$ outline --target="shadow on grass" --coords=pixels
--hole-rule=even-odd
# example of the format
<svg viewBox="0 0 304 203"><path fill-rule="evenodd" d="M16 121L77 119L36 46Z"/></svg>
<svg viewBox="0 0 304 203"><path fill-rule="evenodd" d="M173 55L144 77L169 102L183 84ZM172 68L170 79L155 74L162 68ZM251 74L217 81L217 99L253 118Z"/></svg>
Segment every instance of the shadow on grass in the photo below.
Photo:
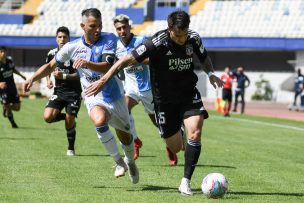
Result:
<svg viewBox="0 0 304 203"><path fill-rule="evenodd" d="M293 193L277 192L245 192L241 191L239 192L228 192L228 194L237 195L273 195L288 196L293 196L300 197L304 196L304 193Z"/></svg>
<svg viewBox="0 0 304 203"><path fill-rule="evenodd" d="M105 154L76 154L76 156L90 157L94 156L103 157L108 157L111 155Z"/></svg>
<svg viewBox="0 0 304 203"><path fill-rule="evenodd" d="M218 168L226 168L235 169L237 168L233 166L219 165L207 165L199 164L195 166L198 167L203 167ZM178 164L174 166L171 166L168 164L164 165L160 165L163 167L184 167L184 164Z"/></svg>
<svg viewBox="0 0 304 203"><path fill-rule="evenodd" d="M7 140L37 140L40 138L26 138L22 137L24 138L12 137L0 137L0 139Z"/></svg>
<svg viewBox="0 0 304 203"><path fill-rule="evenodd" d="M45 130L47 128L45 127L38 127L24 126L20 126L16 129L13 130L25 130L23 129L28 130L36 130L41 129ZM64 128L61 129L57 128L49 128L46 130L51 131L62 131Z"/></svg>

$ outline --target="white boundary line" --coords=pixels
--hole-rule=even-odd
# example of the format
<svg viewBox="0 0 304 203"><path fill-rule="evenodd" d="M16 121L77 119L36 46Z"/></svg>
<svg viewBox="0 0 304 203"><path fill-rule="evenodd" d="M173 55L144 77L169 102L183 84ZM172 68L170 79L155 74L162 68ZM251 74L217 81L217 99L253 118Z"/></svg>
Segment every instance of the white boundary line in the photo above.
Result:
<svg viewBox="0 0 304 203"><path fill-rule="evenodd" d="M303 131L304 133L304 128L297 127L288 125L279 124L271 123L263 121L264 122L260 121L252 120L236 118L232 118L230 117L228 118L215 115L212 115L211 118L215 118L217 119L229 121L229 120L232 121L238 121L243 122L256 124L261 125L275 127L283 128L288 129L299 131Z"/></svg>

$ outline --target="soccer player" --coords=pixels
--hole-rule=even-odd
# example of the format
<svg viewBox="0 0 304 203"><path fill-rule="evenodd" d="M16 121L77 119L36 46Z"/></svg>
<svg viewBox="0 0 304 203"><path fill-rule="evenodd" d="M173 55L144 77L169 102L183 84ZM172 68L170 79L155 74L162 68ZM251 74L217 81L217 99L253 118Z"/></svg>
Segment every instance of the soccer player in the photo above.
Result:
<svg viewBox="0 0 304 203"><path fill-rule="evenodd" d="M47 123L51 123L56 122L61 120L65 120L65 126L67 134L68 144L67 156L75 156L75 148L74 148L76 136L76 126L75 119L77 116L81 103L81 92L82 92L80 83L79 78L75 70L72 66L72 60L68 60L63 63L58 65L53 73L55 79L55 83L54 94L50 98L46 106L44 113L44 119ZM49 63L55 56L58 51L69 41L70 37L70 33L67 27L62 26L57 29L56 34L56 40L58 47L49 51L46 59L46 63ZM50 80L50 77L47 77L48 87L51 88L53 87L52 80ZM66 112L65 114L61 112L64 107Z"/></svg>
<svg viewBox="0 0 304 203"><path fill-rule="evenodd" d="M138 137L136 131L133 117L131 113L132 108L138 104L141 101L153 124L157 127L154 111L153 100L150 81L150 74L148 65L142 64L136 64L138 65L130 66L124 69L124 75L125 77L124 82L125 98L128 108L130 115L131 132L134 137L134 144L135 150L134 159L136 160L139 155L139 149L142 145L141 141ZM142 43L146 39L143 37L137 36L131 33L131 26L129 23L129 17L122 14L115 17L113 21L118 36L116 53L116 57L119 59L128 54L138 45ZM173 153L167 147L167 151L169 158L169 165L177 165L177 156Z"/></svg>
<svg viewBox="0 0 304 203"><path fill-rule="evenodd" d="M231 68L230 66L226 66L223 73L220 78L224 83L222 91L222 98L225 102L224 111L224 115L225 117L229 117L230 116L230 112L232 100L232 83L234 78L231 72Z"/></svg>
<svg viewBox="0 0 304 203"><path fill-rule="evenodd" d="M3 106L3 116L8 118L11 124L12 128L18 128L18 127L14 120L13 113L12 111L19 111L21 106L20 99L19 95L17 91L16 86L13 75L15 73L25 80L26 80L26 77L19 72L15 67L14 63L11 57L7 56L7 48L1 45L0 50L0 99Z"/></svg>
<svg viewBox="0 0 304 203"><path fill-rule="evenodd" d="M183 148L183 141L180 128L183 122L187 132L188 138L185 150L185 154L184 175L178 190L185 195L192 195L190 181L201 152L201 136L204 119L208 119L208 114L203 105L200 94L196 87L198 78L194 71L193 55L196 54L203 65L204 71L208 74L210 82L214 88L223 86L223 82L213 73L213 67L210 59L199 35L199 34L189 29L190 17L186 12L178 10L168 15L168 28L160 31L153 35L151 39L145 41L134 49L131 54L127 55L114 64L108 72L100 79L91 84L86 88L85 92L87 96L96 95L100 89L105 88L107 84L115 74L124 67L140 63L148 57L151 76L151 81L155 108L156 118L161 136L165 139L166 144L174 154L178 152Z"/></svg>
<svg viewBox="0 0 304 203"><path fill-rule="evenodd" d="M244 73L244 67L240 66L239 68L238 66L236 73L234 70L233 75L236 78L237 86L235 89L235 100L233 112L237 112L238 98L240 95L241 97L241 114L243 114L245 109L245 88L246 88L250 85L250 81L248 77Z"/></svg>
<svg viewBox="0 0 304 203"><path fill-rule="evenodd" d="M139 173L134 158L134 144L132 135L130 134L129 113L123 95L121 82L118 78L114 77L109 82L104 89L95 94L97 96L84 96L84 101L91 119L96 129L98 137L108 152L117 164L114 173L116 177L124 176L128 170L132 183L136 184L139 180ZM49 74L56 68L56 64L61 64L68 60L72 60L74 69L76 67L84 91L92 82L100 79L101 75L107 71L114 62L116 45L116 36L112 33L101 32L102 28L102 23L101 14L99 10L95 8L90 8L82 11L81 15L82 17L81 27L85 34L80 38L68 43L61 48L53 59L48 63L42 66L35 74L32 78L25 82L24 87L25 92L29 90L33 82ZM115 138L109 128L109 124L116 129L116 133L122 145L126 159L124 161L119 153Z"/></svg>

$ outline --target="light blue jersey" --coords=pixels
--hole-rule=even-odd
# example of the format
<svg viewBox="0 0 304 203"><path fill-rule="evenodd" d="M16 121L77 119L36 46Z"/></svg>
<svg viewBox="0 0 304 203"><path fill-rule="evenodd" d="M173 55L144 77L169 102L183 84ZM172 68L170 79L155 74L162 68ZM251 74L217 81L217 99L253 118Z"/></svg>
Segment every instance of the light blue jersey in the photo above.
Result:
<svg viewBox="0 0 304 203"><path fill-rule="evenodd" d="M112 33L102 32L99 40L94 43L93 45L89 45L85 42L84 37L82 37L66 44L59 50L55 57L57 63L63 63L68 60L72 60L74 62L76 59L81 58L85 60L97 63L97 62L101 62L103 54L115 54L116 46L116 36ZM123 91L119 79L115 76L108 82L96 96L109 103L115 101L123 96ZM104 74L89 69L85 67L77 69L80 79L82 86L84 89L88 86L93 82L98 80Z"/></svg>
<svg viewBox="0 0 304 203"><path fill-rule="evenodd" d="M138 64L136 65L130 66L124 69L125 78L125 82L124 85L125 89L132 89L135 91L143 92L146 91L151 90L150 77L149 66L144 64ZM130 53L133 49L144 41L143 37L133 35L129 43L125 45L118 37L117 41L117 45L116 56L119 59L126 55Z"/></svg>

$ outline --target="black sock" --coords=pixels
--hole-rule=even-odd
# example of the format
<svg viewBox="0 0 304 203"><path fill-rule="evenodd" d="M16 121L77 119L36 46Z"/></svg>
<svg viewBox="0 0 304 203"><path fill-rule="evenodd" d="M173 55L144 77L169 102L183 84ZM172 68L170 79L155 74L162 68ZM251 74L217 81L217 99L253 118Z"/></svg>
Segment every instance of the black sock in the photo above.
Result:
<svg viewBox="0 0 304 203"><path fill-rule="evenodd" d="M68 147L69 150L74 150L74 146L76 138L76 134L75 125L73 127L67 130Z"/></svg>
<svg viewBox="0 0 304 203"><path fill-rule="evenodd" d="M8 118L13 128L18 128L18 127L15 122L13 117L13 113L12 112L8 112L7 115Z"/></svg>
<svg viewBox="0 0 304 203"><path fill-rule="evenodd" d="M188 140L187 145L185 151L185 158L184 173L184 177L190 180L194 171L200 155L201 149L201 145L200 141L198 141Z"/></svg>
<svg viewBox="0 0 304 203"><path fill-rule="evenodd" d="M66 116L66 114L62 113L58 113L52 122L57 122L63 120L65 120Z"/></svg>

